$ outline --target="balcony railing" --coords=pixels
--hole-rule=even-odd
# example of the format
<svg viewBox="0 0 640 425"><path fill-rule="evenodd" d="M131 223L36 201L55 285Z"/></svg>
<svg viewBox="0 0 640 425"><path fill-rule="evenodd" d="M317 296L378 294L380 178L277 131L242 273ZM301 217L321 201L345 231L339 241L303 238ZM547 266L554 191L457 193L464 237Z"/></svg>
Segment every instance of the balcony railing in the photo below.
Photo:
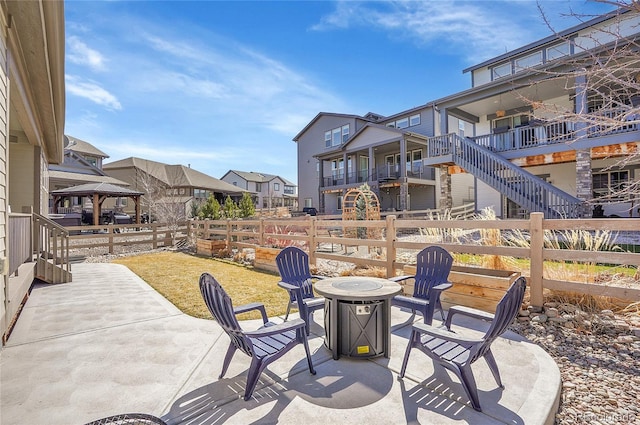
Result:
<svg viewBox="0 0 640 425"><path fill-rule="evenodd" d="M330 187L354 184L359 183L364 183L368 181L378 181L380 182L399 179L401 175L399 166L387 164L376 167L376 168L370 176L368 170L362 170L355 172L344 174L336 174L338 175L323 178L322 187ZM416 179L431 180L435 180L435 170L433 167L425 166L422 164L414 164L407 168L407 177Z"/></svg>
<svg viewBox="0 0 640 425"><path fill-rule="evenodd" d="M25 214L9 213L8 230L9 234L8 243L10 250L8 250L9 258L9 266L8 275L10 276L17 272L20 266L24 263L32 260L32 219L30 214Z"/></svg>
<svg viewBox="0 0 640 425"><path fill-rule="evenodd" d="M475 137L469 137L476 143L489 149L495 152L507 151L546 145L564 143L575 138L575 123L571 122L554 122L542 125L531 125L519 127L512 129L495 129L494 133Z"/></svg>
<svg viewBox="0 0 640 425"><path fill-rule="evenodd" d="M571 121L561 121L545 123L539 123L535 121L526 126L519 127L512 129L505 128L499 129L494 129L494 133L469 138L478 144L496 152L515 150L562 143L578 138L579 130L578 123ZM629 115L627 110L619 109L612 109L605 111L599 111L586 116L583 123L585 130L586 137L592 138L625 133L640 130L639 117ZM436 147L441 147L440 139L432 138L429 142L435 141ZM431 156L445 155L436 149Z"/></svg>

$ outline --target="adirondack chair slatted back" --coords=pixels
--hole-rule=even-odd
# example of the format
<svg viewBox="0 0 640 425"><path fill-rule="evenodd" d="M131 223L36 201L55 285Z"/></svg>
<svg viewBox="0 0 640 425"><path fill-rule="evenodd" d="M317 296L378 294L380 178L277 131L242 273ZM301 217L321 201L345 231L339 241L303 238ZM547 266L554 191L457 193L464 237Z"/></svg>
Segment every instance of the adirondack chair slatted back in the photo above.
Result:
<svg viewBox="0 0 640 425"><path fill-rule="evenodd" d="M235 315L231 298L213 276L206 273L200 277L199 284L203 298L211 314L229 336L231 340L232 344L249 356L253 356L253 347L251 341L246 338L239 324Z"/></svg>
<svg viewBox="0 0 640 425"><path fill-rule="evenodd" d="M444 248L437 246L430 246L418 253L417 258L416 270L413 297L417 298L428 299L430 289L439 284L448 282L448 278L453 262L453 257Z"/></svg>
<svg viewBox="0 0 640 425"><path fill-rule="evenodd" d="M484 342L476 347L475 352L472 352L468 362L472 363L477 359L485 354L494 340L507 330L508 327L516 317L521 307L524 298L526 287L526 277L518 277L511 285L507 291L503 296L497 306L493 321L483 338Z"/></svg>
<svg viewBox="0 0 640 425"><path fill-rule="evenodd" d="M309 259L307 254L299 248L295 247L286 247L276 256L276 262L282 281L301 288L303 298L310 298L314 297L312 286L312 279L309 266ZM295 294L290 291L290 303L296 302Z"/></svg>

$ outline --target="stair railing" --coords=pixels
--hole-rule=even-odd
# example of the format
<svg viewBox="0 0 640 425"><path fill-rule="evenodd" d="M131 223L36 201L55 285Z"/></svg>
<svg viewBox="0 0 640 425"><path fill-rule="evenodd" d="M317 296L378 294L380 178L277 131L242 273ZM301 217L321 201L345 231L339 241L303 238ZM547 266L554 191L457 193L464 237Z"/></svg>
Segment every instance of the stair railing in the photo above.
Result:
<svg viewBox="0 0 640 425"><path fill-rule="evenodd" d="M540 178L519 167L497 154L467 138L463 138L454 133L436 137L432 147L430 138L429 154L451 155L454 162L476 177L500 192L530 212L543 212L546 218L576 218L580 216L584 203L579 199L561 190Z"/></svg>

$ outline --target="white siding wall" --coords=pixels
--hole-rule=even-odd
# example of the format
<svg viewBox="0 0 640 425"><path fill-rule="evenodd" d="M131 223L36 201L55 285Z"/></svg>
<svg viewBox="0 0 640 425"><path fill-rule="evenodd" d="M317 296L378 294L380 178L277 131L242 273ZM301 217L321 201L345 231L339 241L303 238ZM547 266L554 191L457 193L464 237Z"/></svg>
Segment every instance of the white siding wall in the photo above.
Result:
<svg viewBox="0 0 640 425"><path fill-rule="evenodd" d="M459 206L474 199L474 176L468 173L460 173L451 175L451 188L452 204L454 207Z"/></svg>
<svg viewBox="0 0 640 425"><path fill-rule="evenodd" d="M475 87L491 82L491 72L488 67L484 67L477 70L473 71L473 87Z"/></svg>
<svg viewBox="0 0 640 425"><path fill-rule="evenodd" d="M554 117L559 114L554 112L557 108L559 112L564 110L568 112L574 112L573 100L567 94L562 96L550 99L545 99L544 103L548 105L554 105L553 108L545 107L534 109L533 114L535 118L546 119L550 119Z"/></svg>
<svg viewBox="0 0 640 425"><path fill-rule="evenodd" d="M501 194L497 191L492 188L479 180L477 182L477 210L480 211L485 208L489 207L493 209L497 216L502 216L501 201Z"/></svg>

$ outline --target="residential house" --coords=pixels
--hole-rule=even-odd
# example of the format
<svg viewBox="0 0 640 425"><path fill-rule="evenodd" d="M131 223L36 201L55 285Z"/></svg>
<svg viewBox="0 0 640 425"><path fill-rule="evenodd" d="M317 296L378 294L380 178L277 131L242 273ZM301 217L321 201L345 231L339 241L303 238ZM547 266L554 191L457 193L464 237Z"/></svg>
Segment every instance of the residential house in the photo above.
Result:
<svg viewBox="0 0 640 425"><path fill-rule="evenodd" d="M366 184L377 194L382 211L424 210L438 208L441 196L439 189L441 174L447 176L446 170L424 164L429 138L434 136L437 126L435 109L432 104L427 104L386 117L371 112L363 116L321 112L293 139L297 143L298 160L299 199L304 207L317 207L322 213L332 214L341 213L343 196L349 189ZM455 187L462 188L452 195L456 206L467 201L470 193L468 189L474 182L469 176L460 175L453 178L459 182Z"/></svg>
<svg viewBox="0 0 640 425"><path fill-rule="evenodd" d="M42 1L0 2L0 94L0 268L1 272L0 307L0 330L4 343L8 330L18 311L37 273L32 250L32 214L47 217L49 193L48 165L63 162L65 111L64 59L65 46L64 17L64 4L60 1Z"/></svg>
<svg viewBox="0 0 640 425"><path fill-rule="evenodd" d="M184 165L171 165L134 157L124 159L104 164L103 168L109 176L127 182L130 189L145 193L142 199L143 213L150 213L149 206L152 201L152 197L157 196L157 191L161 190L170 196L171 204L180 205L186 217L191 217L192 204L205 202L210 196L214 196L220 203L224 202L227 196L238 202L246 190L215 178ZM134 205L129 205L125 203L122 207L124 212L130 214L134 212Z"/></svg>
<svg viewBox="0 0 640 425"><path fill-rule="evenodd" d="M362 116L320 112L297 136L299 196L304 206L314 206L325 212L334 213L341 210L341 197L348 188L367 182L379 196L382 210L409 210L453 207L472 200L478 210L491 206L500 217L526 217L530 212L539 211L551 218L591 216L597 202L605 215L640 217L632 196L610 197L616 190L640 179L638 160L618 167L619 160L638 150L639 128L634 101L637 90L618 96L615 107L604 103L601 93L615 91L614 81L591 82L588 72L576 72L585 65L580 59L605 56L629 41L637 43L640 19L637 13L628 10L601 16L463 70L471 76L471 88L388 117L370 114ZM595 117L605 117L617 126L587 125Z"/></svg>
<svg viewBox="0 0 640 425"><path fill-rule="evenodd" d="M544 212L546 217L590 217L595 204L599 204L605 215L640 217L632 196L610 197L611 193L640 178L640 166L638 159L621 167L617 164L631 152L638 152L640 137L637 117L626 124L631 112L637 111L632 98L638 92L615 94L616 82L596 76L580 70L585 63L599 57L609 58L631 41L634 50L640 33L640 16L636 13L621 10L611 14L604 15L463 70L471 76L472 88L432 102L440 117L440 137L428 139L429 149L423 163L433 166L449 166L449 174L466 173L473 175L476 183L474 189L477 209L491 207L502 217L526 217L532 211ZM608 104L602 93L616 96L614 105ZM613 125L601 126L608 121Z"/></svg>
<svg viewBox="0 0 640 425"><path fill-rule="evenodd" d="M60 164L50 164L48 168L49 172L49 187L50 191L54 191L88 183L107 183L122 186L129 186L129 183L123 181L109 176L102 170L103 160L109 157L108 155L89 143L71 136L64 135L65 145L63 162ZM66 201L66 204L54 211L50 209L50 213L67 213L72 211L79 212L82 210L83 202L82 198L76 197Z"/></svg>
<svg viewBox="0 0 640 425"><path fill-rule="evenodd" d="M247 172L236 170L230 170L220 179L235 186L240 187L250 192L255 204L257 208L265 208L288 207L296 209L298 205L297 194L297 186L293 183L279 176L264 173L254 172Z"/></svg>

